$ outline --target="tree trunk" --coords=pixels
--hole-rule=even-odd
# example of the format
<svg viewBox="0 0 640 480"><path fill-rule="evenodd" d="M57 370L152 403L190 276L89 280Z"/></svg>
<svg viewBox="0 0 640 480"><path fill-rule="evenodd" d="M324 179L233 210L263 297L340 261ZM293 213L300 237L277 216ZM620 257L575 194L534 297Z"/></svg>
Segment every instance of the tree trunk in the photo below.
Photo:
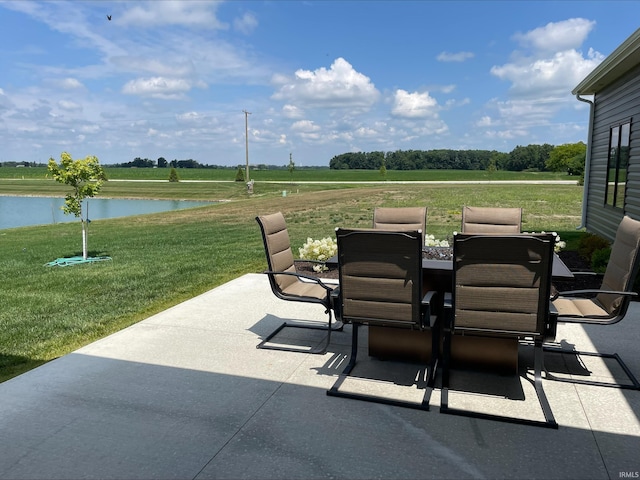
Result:
<svg viewBox="0 0 640 480"><path fill-rule="evenodd" d="M83 258L85 261L88 257L87 246L87 226L88 222L83 220L81 220L82 224L82 242L83 254Z"/></svg>

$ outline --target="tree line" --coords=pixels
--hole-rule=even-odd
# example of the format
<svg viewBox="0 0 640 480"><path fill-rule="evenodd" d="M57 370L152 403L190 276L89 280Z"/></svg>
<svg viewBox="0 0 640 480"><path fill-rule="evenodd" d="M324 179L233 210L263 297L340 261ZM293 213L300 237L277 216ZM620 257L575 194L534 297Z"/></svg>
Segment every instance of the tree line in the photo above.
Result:
<svg viewBox="0 0 640 480"><path fill-rule="evenodd" d="M570 174L579 175L583 173L586 154L586 145L582 142L555 146L548 144L538 145L518 146L508 153L491 150L457 150L445 149L423 150L399 150L391 152L354 152L341 154L333 157L329 164L330 169L364 169L415 170L438 169L467 170L547 171L566 171Z"/></svg>

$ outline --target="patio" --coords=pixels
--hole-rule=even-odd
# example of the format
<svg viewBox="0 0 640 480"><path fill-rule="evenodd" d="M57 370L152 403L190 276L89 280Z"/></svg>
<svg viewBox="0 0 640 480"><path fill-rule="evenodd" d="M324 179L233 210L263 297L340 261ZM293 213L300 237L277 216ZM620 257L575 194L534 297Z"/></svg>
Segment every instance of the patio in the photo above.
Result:
<svg viewBox="0 0 640 480"><path fill-rule="evenodd" d="M266 275L248 274L0 385L0 428L4 438L0 464L0 478L102 478L152 479L161 478L387 479L448 478L637 478L640 471L640 392L548 381L543 384L560 429L554 430L439 414L440 389L434 391L429 412L330 397L324 393L334 382L350 349L350 326L334 334L327 355L315 355L256 349L257 343L284 319L323 320L325 314L320 306L278 300L271 292ZM619 353L636 375L640 375L640 303L633 302L626 319L614 326L559 325L557 339L575 343L577 349ZM399 385L370 380L345 387L372 389L389 395L421 397L421 392L411 386L416 366L369 360L364 339L356 374L378 380L395 380ZM541 415L535 394L525 380L511 399L452 393L449 402L526 416ZM287 330L292 342L322 341L324 332ZM610 374L603 365L589 363L588 368L604 378ZM480 377L462 372L451 380L455 390L456 382ZM468 389L471 383L458 383Z"/></svg>

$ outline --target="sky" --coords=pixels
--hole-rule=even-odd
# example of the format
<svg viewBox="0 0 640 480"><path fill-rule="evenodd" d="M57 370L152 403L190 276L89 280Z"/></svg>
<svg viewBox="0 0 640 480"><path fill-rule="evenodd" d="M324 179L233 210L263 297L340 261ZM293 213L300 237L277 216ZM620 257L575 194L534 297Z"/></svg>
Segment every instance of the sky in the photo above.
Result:
<svg viewBox="0 0 640 480"><path fill-rule="evenodd" d="M332 157L349 152L446 149L481 149L509 152L520 145L548 143L554 145L587 141L589 107L571 94L572 89L639 27L640 1L382 1L297 1L293 0L243 1L152 0L148 1L0 1L0 162L23 161L44 163L66 151L76 159L95 154L102 164L126 163L136 158L192 159L206 165L245 165L247 150L250 164L313 166L328 166Z"/></svg>

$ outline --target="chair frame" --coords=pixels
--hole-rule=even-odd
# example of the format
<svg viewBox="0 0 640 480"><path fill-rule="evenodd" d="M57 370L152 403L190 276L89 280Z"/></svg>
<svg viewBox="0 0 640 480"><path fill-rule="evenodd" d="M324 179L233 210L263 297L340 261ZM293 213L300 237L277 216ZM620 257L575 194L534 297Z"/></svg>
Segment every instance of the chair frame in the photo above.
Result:
<svg viewBox="0 0 640 480"><path fill-rule="evenodd" d="M377 207L374 209L372 229L395 231L420 230L422 231L423 246L425 238L426 228L427 207Z"/></svg>
<svg viewBox="0 0 640 480"><path fill-rule="evenodd" d="M639 295L632 290L634 281L640 270L640 242L636 246L634 254L631 260L631 266L624 290L620 291L612 290L590 289L555 292L551 299L554 300L561 296L570 297L593 296L599 294L613 294L622 297L620 306L608 316L585 316L577 317L560 315L557 311L553 312L554 322L587 324L596 325L610 325L618 323L625 317L632 299ZM628 377L631 383L611 383L553 376L545 367L546 377L551 380L577 384L589 385L634 390L640 390L640 383L618 353L610 353L590 352L574 350L566 350L556 345L549 343L544 346L545 351L563 354L569 354L581 356L588 356L615 360ZM595 274L591 272L572 272L576 275L595 275L602 276L602 274Z"/></svg>
<svg viewBox="0 0 640 480"><path fill-rule="evenodd" d="M455 328L455 294L447 293L444 303L445 315L443 350L442 387L440 412L446 414L549 428L558 430L558 424L554 416L542 385L542 371L544 367L544 351L543 346L545 326L549 315L550 301L546 301L550 294L554 238L550 234L533 235L465 234L459 234L454 237L454 255L453 288L456 289L456 246L461 242L465 242L478 237L490 237L497 240L507 238L535 238L544 243L544 248L548 249L544 270L547 274L540 288L543 289L539 302L545 302L546 306L544 312L538 311L537 332L523 332L486 328ZM462 330L472 335L495 337L518 337L518 343L524 337L533 337L534 355L534 376L533 383L545 420L539 421L521 418L490 414L480 412L449 407L449 402L451 351L451 341L456 330ZM543 304L539 303L539 310Z"/></svg>
<svg viewBox="0 0 640 480"><path fill-rule="evenodd" d="M344 313L342 319L345 323L352 323L352 336L350 358L346 366L335 383L326 393L329 396L346 398L428 411L430 407L429 403L435 382L439 359L440 343L440 324L438 316L432 314L432 307L435 303L437 291L430 291L423 296L420 302L420 320L416 326L420 330L431 330L432 335L432 352L430 361L427 367L427 385L421 403L416 403L371 395L343 392L338 389L350 375L357 362L359 328L363 325L382 325L391 326L401 324L405 326L411 322L403 321L383 320L379 318L357 317L350 316L345 318ZM419 270L418 278L420 283L415 288L421 293L422 285L422 247L421 243L422 235L421 230L411 231L392 231L377 229L342 229L338 228L335 233L338 240L338 250L341 286L343 267L341 245L343 236L366 234L409 237L416 242L416 255L419 262L415 265ZM342 302L343 296L340 290L339 295L339 301Z"/></svg>
<svg viewBox="0 0 640 480"><path fill-rule="evenodd" d="M510 235L521 233L522 219L522 209L515 207L483 207L463 206L461 228L461 233L468 234L487 234ZM502 214L513 216L514 221L517 216L517 223L512 222L508 223L497 223L485 221L480 222L468 221L468 215L478 215L485 219L493 214L499 216ZM471 224L474 227L469 231Z"/></svg>
<svg viewBox="0 0 640 480"><path fill-rule="evenodd" d="M307 303L319 304L323 306L328 317L328 323L320 325L311 323L285 321L258 344L255 348L303 353L320 354L325 354L331 341L331 332L343 330L343 324L339 319L339 315L336 311L336 319L334 323L332 314L334 307L335 289L323 282L319 278L295 272L274 270L269 249L265 227L259 215L256 220L260 227L267 259L268 269L262 272L268 276L270 288L277 298L287 301L293 301ZM299 349L291 347L268 345L272 338L286 328L292 328L322 330L327 331L326 341L321 345L307 349ZM308 296L291 295L283 292L278 284L276 276L287 275L296 277L300 281L306 281L318 284L326 290L326 297L321 299L316 297Z"/></svg>

